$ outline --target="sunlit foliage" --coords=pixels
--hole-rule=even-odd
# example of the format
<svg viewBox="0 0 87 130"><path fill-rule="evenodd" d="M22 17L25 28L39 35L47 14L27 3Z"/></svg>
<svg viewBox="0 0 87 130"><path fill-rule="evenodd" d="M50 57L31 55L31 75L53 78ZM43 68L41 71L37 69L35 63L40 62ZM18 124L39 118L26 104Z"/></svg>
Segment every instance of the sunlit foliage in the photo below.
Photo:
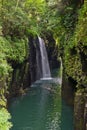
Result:
<svg viewBox="0 0 87 130"><path fill-rule="evenodd" d="M0 130L9 130L12 126L12 125L9 121L8 123L8 119L12 118L11 117L7 110L4 108L0 108Z"/></svg>

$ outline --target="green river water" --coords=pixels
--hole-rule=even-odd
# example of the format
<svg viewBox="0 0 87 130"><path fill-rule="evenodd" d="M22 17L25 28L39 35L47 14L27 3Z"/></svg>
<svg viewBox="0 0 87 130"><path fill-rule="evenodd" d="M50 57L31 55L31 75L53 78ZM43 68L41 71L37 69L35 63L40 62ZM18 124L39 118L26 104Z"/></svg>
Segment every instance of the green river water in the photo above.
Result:
<svg viewBox="0 0 87 130"><path fill-rule="evenodd" d="M62 99L61 94L61 88L57 81L54 79L50 79L52 80L42 80L38 81L32 85L29 91L26 95L16 98L12 99L11 102L9 110L12 116L12 118L11 120L13 124L13 128L12 126L11 130L74 130L73 125L73 108L69 107Z"/></svg>

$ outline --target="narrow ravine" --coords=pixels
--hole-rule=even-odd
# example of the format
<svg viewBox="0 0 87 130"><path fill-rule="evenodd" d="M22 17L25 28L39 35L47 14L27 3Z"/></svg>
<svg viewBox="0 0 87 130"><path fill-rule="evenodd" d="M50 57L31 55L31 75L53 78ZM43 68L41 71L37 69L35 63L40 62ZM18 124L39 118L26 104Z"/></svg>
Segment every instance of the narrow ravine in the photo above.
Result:
<svg viewBox="0 0 87 130"><path fill-rule="evenodd" d="M87 0L30 0L1 0L0 3L0 130L87 130ZM52 73L56 68L62 68L61 75L62 78L58 78L60 75L53 76ZM60 73L57 69L56 74ZM62 85L59 84L62 83Z"/></svg>

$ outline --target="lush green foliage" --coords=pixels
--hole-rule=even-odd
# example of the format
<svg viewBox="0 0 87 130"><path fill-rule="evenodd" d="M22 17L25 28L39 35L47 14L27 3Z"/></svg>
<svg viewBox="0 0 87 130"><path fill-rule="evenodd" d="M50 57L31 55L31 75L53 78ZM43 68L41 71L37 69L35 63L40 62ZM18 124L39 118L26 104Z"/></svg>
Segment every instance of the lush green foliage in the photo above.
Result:
<svg viewBox="0 0 87 130"><path fill-rule="evenodd" d="M0 130L9 130L12 126L13 125L9 122L8 121L11 117L7 110L4 108L0 108Z"/></svg>
<svg viewBox="0 0 87 130"><path fill-rule="evenodd" d="M65 18L64 19L65 23L64 24L63 29L65 33L64 33L61 38L61 36L58 38L60 38L59 47L61 49L60 52L62 51L65 69L67 75L71 77L77 82L77 86L84 86L84 88L87 83L86 68L85 64L87 63L87 58L86 60L87 54L87 23L86 25L87 21L87 3L85 2L83 6L80 9L76 10L76 12L74 16L76 17L77 15L77 18L74 19L73 17L72 21L70 17L67 16L67 17L64 16ZM75 23L74 27L73 25L73 19ZM70 23L68 24L69 20L71 23L71 24ZM63 40L61 39L63 36ZM68 21L67 18L68 17ZM69 26L70 24L71 26ZM69 28L69 32L68 30ZM72 15L72 12L71 13ZM78 18L78 21L77 19Z"/></svg>
<svg viewBox="0 0 87 130"><path fill-rule="evenodd" d="M27 43L28 43L27 39L21 39L17 40L19 39L14 39L14 41L11 40L9 36L9 38L0 37L0 51L1 49L0 54L0 64L1 62L0 67L0 76L5 75L7 75L9 72L10 71L13 69L11 67L8 63L8 61L15 61L17 63L22 63L25 59L27 55Z"/></svg>
<svg viewBox="0 0 87 130"><path fill-rule="evenodd" d="M38 34L39 32L39 27L38 25L40 21L40 18L44 12L45 8L45 1L43 0L39 1L41 0L35 0L37 1L32 0L28 0L24 1L19 0L15 1L15 0L12 1L8 0L9 1L4 0L2 4L1 2L1 20L2 18L1 24L3 28L3 31L4 35L9 35L13 37L13 36L20 37L24 37L24 36L32 33L34 34Z"/></svg>
<svg viewBox="0 0 87 130"><path fill-rule="evenodd" d="M78 46L80 42L81 44L82 42L83 46L87 46L87 36L86 38L87 34L87 23L86 25L87 21L87 4L86 2L80 10L79 9L78 15L79 15L77 24L75 32L75 36L74 34L75 38L75 44L77 45L78 43Z"/></svg>

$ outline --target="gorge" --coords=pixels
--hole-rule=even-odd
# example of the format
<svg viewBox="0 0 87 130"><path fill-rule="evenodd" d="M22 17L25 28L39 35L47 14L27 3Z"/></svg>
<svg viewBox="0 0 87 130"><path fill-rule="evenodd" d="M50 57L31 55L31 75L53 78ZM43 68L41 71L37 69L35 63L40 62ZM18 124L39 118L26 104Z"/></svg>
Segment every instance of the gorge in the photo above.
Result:
<svg viewBox="0 0 87 130"><path fill-rule="evenodd" d="M35 0L37 1L29 0L22 1L18 0L8 1L4 0L0 2L0 130L8 130L27 129L48 130L54 130L58 129L65 130L87 130L87 66L86 68L87 60L87 0L79 0L75 1L71 0L51 0L47 1L43 0ZM44 56L44 52L46 57L46 50L47 50L48 60ZM61 77L60 69L62 64L62 79ZM22 120L25 115L26 121ZM44 47L43 41L44 41L46 49ZM61 80L62 81L61 88L60 86ZM23 126L18 124L23 124L24 122L24 126ZM51 75L49 74L51 69ZM50 65L50 70L48 69ZM41 126L40 122L41 120Z"/></svg>

